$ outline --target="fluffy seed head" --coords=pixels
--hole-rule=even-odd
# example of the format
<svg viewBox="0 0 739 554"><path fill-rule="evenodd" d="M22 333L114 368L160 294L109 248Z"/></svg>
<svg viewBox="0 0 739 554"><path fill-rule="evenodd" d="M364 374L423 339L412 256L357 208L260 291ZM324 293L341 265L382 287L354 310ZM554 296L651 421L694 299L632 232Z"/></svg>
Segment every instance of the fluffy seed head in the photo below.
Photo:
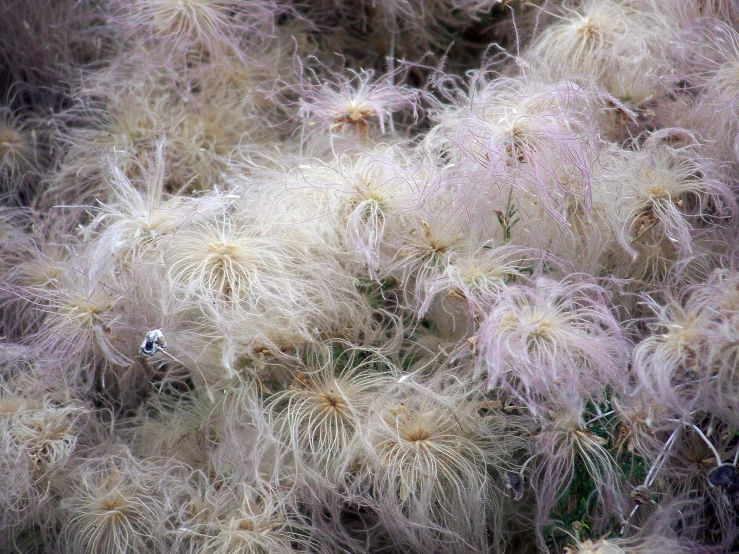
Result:
<svg viewBox="0 0 739 554"><path fill-rule="evenodd" d="M505 246L496 248L488 243L472 253L458 252L449 257L443 276L429 284L427 295L419 313L424 314L435 297L443 293L442 302L447 298L454 298L468 302L472 315L481 315L482 310L486 308L508 283L522 275L521 271L526 264L526 253L516 248Z"/></svg>
<svg viewBox="0 0 739 554"><path fill-rule="evenodd" d="M370 412L365 438L368 458L365 466L372 488L373 503L383 525L396 539L420 549L440 547L449 552L467 552L478 549L484 550L486 525L491 523L487 508L495 493L488 472L488 463L493 462L493 449L483 433L481 425L488 425L478 415L473 402L454 386L440 393L432 387L421 386L408 380L391 389L379 399Z"/></svg>
<svg viewBox="0 0 739 554"><path fill-rule="evenodd" d="M550 66L567 75L576 75L588 72L595 67L600 73L607 68L597 68L596 61L609 53L628 30L629 15L634 16L635 12L626 8L622 3L606 0L586 3L583 12L572 12L562 22L553 24L539 39L536 50L537 54L545 56ZM555 61L567 60L567 67L563 68L560 63L551 63Z"/></svg>
<svg viewBox="0 0 739 554"><path fill-rule="evenodd" d="M64 507L68 515L63 525L62 536L69 552L73 554L103 553L118 554L131 554L139 552L161 552L154 530L163 515L163 503L153 492L155 488L151 468L140 466L125 454L104 464L94 459L80 469L75 489L72 495L65 500Z"/></svg>
<svg viewBox="0 0 739 554"><path fill-rule="evenodd" d="M147 260L146 254L157 247L160 242L177 231L215 214L221 207L217 201L187 198L183 196L167 196L164 191L165 174L164 143L158 143L153 154L148 159L145 167L139 168L139 176L133 182L125 173L116 161L110 160L109 178L113 193L111 202L103 203L87 230L88 234L96 233L95 243L100 250L110 252L120 264L138 263Z"/></svg>
<svg viewBox="0 0 739 554"><path fill-rule="evenodd" d="M120 320L125 309L126 296L110 282L99 281L91 276L70 268L49 290L36 290L42 301L40 309L45 313L44 322L37 333L47 353L55 355L60 362L77 364L84 361L107 362L123 366L128 365L130 358L120 350L121 340L116 331L123 330Z"/></svg>
<svg viewBox="0 0 739 554"><path fill-rule="evenodd" d="M352 129L360 139L366 139L373 128L377 128L380 134L384 134L386 125L392 121L392 113L403 108L413 108L415 114L416 100L416 93L404 86L392 84L390 75L386 75L380 80L374 80L374 71L366 70L349 76L334 76L334 80L322 82L318 85L307 85L302 94L300 113L308 126L312 122L321 124L332 133L341 133ZM338 87L332 83L338 82Z"/></svg>
<svg viewBox="0 0 739 554"><path fill-rule="evenodd" d="M501 182L507 192L511 189L531 197L528 202L538 203L553 220L563 228L567 225L564 213L568 201L574 198L581 200L587 217L592 204L591 175L598 149L598 131L593 124L594 115L606 100L606 95L565 82L549 85L522 78L485 80L486 75L478 75L478 82L470 83L469 106L457 98L455 106L442 108L438 117L440 124L429 132L426 142L430 148L445 150L454 162L459 158L471 161L482 170L486 182Z"/></svg>
<svg viewBox="0 0 739 554"><path fill-rule="evenodd" d="M22 444L33 464L37 478L60 467L68 461L75 449L79 427L77 421L88 412L84 408L70 404L66 406L53 406L51 399L46 398L43 406L36 410L24 410L13 426L16 440Z"/></svg>
<svg viewBox="0 0 739 554"><path fill-rule="evenodd" d="M605 291L593 283L573 281L557 282L542 278L536 280L533 287L517 285L506 288L495 303L481 326L475 342L482 366L479 371L487 371L487 389L502 387L525 402L536 414L541 403L580 402L574 399L594 398L602 395L608 385L620 389L627 383L626 363L628 348L618 323L608 307Z"/></svg>
<svg viewBox="0 0 739 554"><path fill-rule="evenodd" d="M326 350L322 355L312 356L316 367L306 366L295 376L295 380L290 389L279 393L270 399L273 420L279 434L287 439L300 463L307 463L311 469L334 479L341 478L341 473L350 463L350 447L357 438L361 420L367 409L372 396L387 379L382 373L379 361L371 356L363 360L357 360L359 352L349 351L336 360ZM347 368L342 372L339 367Z"/></svg>
<svg viewBox="0 0 739 554"><path fill-rule="evenodd" d="M357 258L366 265L371 275L375 276L382 257L388 255L386 245L388 229L412 207L417 205L425 187L423 171L417 171L409 159L409 154L400 148L379 150L376 155L361 153L354 155L343 153L339 160L340 177L333 187L332 196L339 202L335 209L345 228L345 236L348 243L356 252Z"/></svg>
<svg viewBox="0 0 739 554"><path fill-rule="evenodd" d="M697 394L696 383L706 376L707 371L704 366L708 334L711 327L711 315L696 313L684 309L672 302L664 312L662 318L663 331L646 338L634 350L634 372L645 392L650 395L658 394L664 404L678 410L689 409Z"/></svg>
<svg viewBox="0 0 739 554"><path fill-rule="evenodd" d="M133 40L143 39L181 63L186 62L188 56L206 60L240 53L239 47L241 39L255 42L254 34L260 35L271 30L274 16L278 10L270 0L238 4L225 0L138 0L132 3L123 3L117 15L124 29Z"/></svg>
<svg viewBox="0 0 739 554"><path fill-rule="evenodd" d="M641 341L634 351L633 373L642 392L658 399L661 405L675 413L685 415L697 409L719 417L724 421L736 421L736 392L739 388L735 369L739 353L734 337L739 324L736 281L736 273L730 269L714 272L708 281L692 288L681 299L667 299L664 306L652 306L658 313L653 334Z"/></svg>
<svg viewBox="0 0 739 554"><path fill-rule="evenodd" d="M423 304L431 283L440 278L446 269L449 257L464 246L464 220L457 214L452 213L453 207L449 205L436 212L431 211L418 213L393 229L393 235L389 240L391 251L395 257L388 262L385 270L388 275L398 278L402 286L406 302L414 310Z"/></svg>
<svg viewBox="0 0 739 554"><path fill-rule="evenodd" d="M310 543L305 528L298 519L290 516L282 499L272 490L256 491L241 482L215 490L212 486L206 486L205 499L190 501L183 515L183 524L177 532L189 543L194 552L201 554L290 554Z"/></svg>
<svg viewBox="0 0 739 554"><path fill-rule="evenodd" d="M618 0L592 0L586 2L575 11L565 7L560 22L550 25L535 42L529 55L535 66L541 64L538 74L542 79L576 79L580 77L596 82L617 98L640 106L664 87L660 79L669 72L665 50L671 47L675 51L674 42L668 42L672 30L664 18L656 11L635 8L631 3Z"/></svg>
<svg viewBox="0 0 739 554"><path fill-rule="evenodd" d="M538 467L534 469L532 479L538 501L536 526L539 534L548 521L551 512L556 503L566 492L574 476L576 463L586 472L596 488L595 496L603 508L603 514L611 514L611 510L618 509L617 504L620 500L621 471L606 448L607 440L597 435L587 428L580 413L576 410L565 409L549 413L548 417L543 423L542 430L537 437Z"/></svg>
<svg viewBox="0 0 739 554"><path fill-rule="evenodd" d="M169 276L173 283L189 293L209 301L236 303L241 301L256 302L256 296L263 296L278 300L290 295L289 288L280 288L280 282L287 271L285 248L274 238L270 237L256 227L238 224L225 216L220 222L202 224L177 234L168 254Z"/></svg>
<svg viewBox="0 0 739 554"><path fill-rule="evenodd" d="M0 111L0 189L5 193L12 191L23 174L37 165L37 148L35 132L28 129L16 119L8 108L2 107Z"/></svg>

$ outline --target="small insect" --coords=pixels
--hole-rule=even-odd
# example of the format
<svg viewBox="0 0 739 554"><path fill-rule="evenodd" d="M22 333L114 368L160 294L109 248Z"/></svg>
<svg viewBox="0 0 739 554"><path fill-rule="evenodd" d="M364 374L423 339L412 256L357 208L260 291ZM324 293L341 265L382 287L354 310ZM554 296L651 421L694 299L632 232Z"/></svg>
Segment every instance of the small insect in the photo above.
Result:
<svg viewBox="0 0 739 554"><path fill-rule="evenodd" d="M709 481L712 486L719 487L726 487L728 488L736 485L737 475L735 467L730 464L721 464L709 473Z"/></svg>
<svg viewBox="0 0 739 554"><path fill-rule="evenodd" d="M147 333L145 338L139 347L139 352L142 356L151 357L160 351L169 358L182 366L186 365L166 350L166 341L163 333L161 329L155 329ZM206 383L205 390L211 403L215 403L215 398L210 388L207 384L207 380L200 369L195 367L200 373L204 383ZM224 389L224 396L227 392Z"/></svg>
<svg viewBox="0 0 739 554"><path fill-rule="evenodd" d="M513 491L514 495L514 500L518 501L522 498L524 490L524 483L522 475L514 472L509 471L504 475L505 488Z"/></svg>
<svg viewBox="0 0 739 554"><path fill-rule="evenodd" d="M139 352L141 355L150 357L160 350L164 350L166 347L166 342L163 333L161 329L155 329L147 333L145 338L139 348Z"/></svg>

